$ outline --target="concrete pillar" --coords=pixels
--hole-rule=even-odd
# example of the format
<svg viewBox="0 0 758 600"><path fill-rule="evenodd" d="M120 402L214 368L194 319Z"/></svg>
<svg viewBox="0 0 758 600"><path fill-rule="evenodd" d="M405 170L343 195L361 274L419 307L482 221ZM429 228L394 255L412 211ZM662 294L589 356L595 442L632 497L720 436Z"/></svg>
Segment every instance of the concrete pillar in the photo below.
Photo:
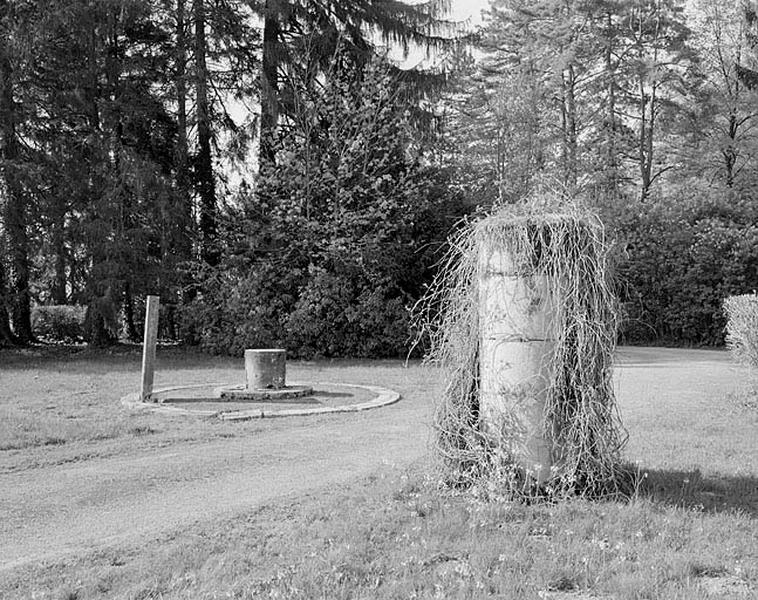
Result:
<svg viewBox="0 0 758 600"><path fill-rule="evenodd" d="M552 374L552 358L555 346L552 317L554 312L551 300L549 282L546 277L519 274L512 255L505 249L489 247L486 238L479 241L479 300L480 362L479 366L481 425L496 443L511 443L513 447L507 448L525 472L541 484L549 479L553 453L549 439L545 432L545 407Z"/></svg>
<svg viewBox="0 0 758 600"><path fill-rule="evenodd" d="M246 390L273 389L285 388L286 364L286 351L282 349L247 349L244 354L245 360Z"/></svg>

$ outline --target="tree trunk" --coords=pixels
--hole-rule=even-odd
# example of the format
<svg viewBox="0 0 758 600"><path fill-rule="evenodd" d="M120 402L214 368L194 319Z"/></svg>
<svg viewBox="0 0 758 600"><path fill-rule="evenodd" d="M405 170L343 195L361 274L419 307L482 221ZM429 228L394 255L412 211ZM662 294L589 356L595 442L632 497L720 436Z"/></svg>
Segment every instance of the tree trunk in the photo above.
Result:
<svg viewBox="0 0 758 600"><path fill-rule="evenodd" d="M121 301L127 337L132 341L136 341L140 338L134 321L134 310L133 293L135 277L140 276L131 266L134 262L131 233L137 226L135 222L131 189L119 189L119 197L121 202L120 221L118 229L119 275L122 296ZM122 95L121 80L122 68L119 45L120 13L114 9L109 15L110 27L107 56L106 73L109 91L108 96L118 103ZM122 150L124 143L124 127L122 117L118 111L113 111L117 118L110 133L112 163L111 168L116 180L121 180L122 160Z"/></svg>
<svg viewBox="0 0 758 600"><path fill-rule="evenodd" d="M27 213L23 188L19 171L19 147L16 128L17 118L17 109L13 94L14 80L13 68L5 35L0 44L0 115L2 171L6 191L5 222L11 271L10 276L10 314L16 338L23 344L32 341L31 315L29 283L29 243L27 227ZM3 7L6 14L10 9Z"/></svg>
<svg viewBox="0 0 758 600"><path fill-rule="evenodd" d="M186 76L187 54L186 29L186 0L177 0L176 14L175 84L177 103L177 122L178 130L175 150L176 172L176 202L174 214L172 216L173 224L169 252L173 253L179 261L185 261L191 258L192 250L191 246L192 214L190 187L187 111L186 107L187 99L187 83Z"/></svg>
<svg viewBox="0 0 758 600"><path fill-rule="evenodd" d="M17 345L17 340L11 330L6 298L7 290L5 271L5 266L0 259L0 346Z"/></svg>
<svg viewBox="0 0 758 600"><path fill-rule="evenodd" d="M656 99L657 87L655 83L652 84L648 94L646 94L643 79L640 77L640 105L642 118L640 128L639 152L641 183L641 200L646 200L649 195L653 180L654 141L656 118Z"/></svg>
<svg viewBox="0 0 758 600"><path fill-rule="evenodd" d="M111 300L109 286L102 278L102 269L106 259L107 234L91 240L91 264L87 286L88 305L85 320L85 337L88 343L95 346L104 346L113 342L114 338L106 323L105 313ZM97 59L97 35L95 23L90 23L87 56L89 74L85 92L86 109L90 135L93 139L92 144L98 144L97 138L101 135L98 101L100 94ZM88 190L92 197L92 218L105 218L105 215L96 215L99 196L103 193L104 185L96 168L93 168ZM93 150L90 154L89 161L100 160L97 152Z"/></svg>
<svg viewBox="0 0 758 600"><path fill-rule="evenodd" d="M576 90L576 82L575 73L573 65L569 65L563 77L564 85L565 113L565 174L566 184L569 190L574 190L576 186L578 174L577 155L577 120L575 94Z"/></svg>
<svg viewBox="0 0 758 600"><path fill-rule="evenodd" d="M55 277L52 288L52 299L54 304L62 305L67 304L66 276L65 235L65 210L55 211L63 214L54 214L54 220L52 224L52 244L55 255Z"/></svg>
<svg viewBox="0 0 758 600"><path fill-rule="evenodd" d="M729 140L728 144L722 152L724 159L724 163L726 174L726 182L728 187L733 187L734 183L734 173L737 157L737 141L736 141L738 129L737 117L733 108L729 116L729 123L727 135Z"/></svg>
<svg viewBox="0 0 758 600"><path fill-rule="evenodd" d="M637 151L640 174L641 188L640 196L643 201L647 198L649 192L650 182L650 174L648 166L649 165L646 153L648 145L647 142L648 132L647 117L647 102L643 82L641 78L639 82L640 99L639 97L640 121L640 125L638 145Z"/></svg>
<svg viewBox="0 0 758 600"><path fill-rule="evenodd" d="M281 32L279 20L279 0L266 0L264 19L263 53L260 77L261 99L261 110L259 168L266 163L273 163L275 159L275 149L273 143L273 137L276 131L278 121L279 107L278 95L279 91L278 80L279 56L279 39Z"/></svg>
<svg viewBox="0 0 758 600"><path fill-rule="evenodd" d="M605 125L606 141L606 187L612 198L616 199L619 195L619 163L617 155L617 140L618 130L616 116L616 71L613 61L613 55L614 41L612 13L608 12L606 17L607 33L607 44L605 54L605 62L607 81L606 121Z"/></svg>
<svg viewBox="0 0 758 600"><path fill-rule="evenodd" d="M212 161L210 111L207 86L208 76L206 61L207 48L205 28L205 0L194 0L196 98L197 112L198 149L196 172L197 182L200 199L200 215L199 222L201 237L201 257L208 264L214 266L218 263L219 256L215 247L217 228L215 185Z"/></svg>
<svg viewBox="0 0 758 600"><path fill-rule="evenodd" d="M129 281L126 281L124 285L123 296L123 302L124 318L126 329L126 333L129 340L135 342L139 341L139 333L136 326L134 318L134 302L131 285Z"/></svg>

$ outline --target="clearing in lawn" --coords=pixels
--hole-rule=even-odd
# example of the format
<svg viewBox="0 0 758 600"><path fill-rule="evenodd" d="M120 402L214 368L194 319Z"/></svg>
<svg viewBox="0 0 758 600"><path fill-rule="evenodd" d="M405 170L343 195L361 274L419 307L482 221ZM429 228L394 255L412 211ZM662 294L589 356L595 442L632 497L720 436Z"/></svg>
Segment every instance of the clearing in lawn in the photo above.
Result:
<svg viewBox="0 0 758 600"><path fill-rule="evenodd" d="M640 469L639 486L632 500L523 505L497 498L497 489L443 490L425 460L432 407L439 373L415 364L405 369L398 363L293 363L293 379L374 383L398 389L405 399L392 407L362 414L232 424L124 413L117 408L118 397L136 388L138 355L43 357L3 353L1 410L11 421L0 434L0 507L5 518L0 526L0 598L455 598L749 598L758 596L758 449L755 435L758 415L736 400L743 371L732 366L724 352L621 348L616 379L620 409L631 438L624 457ZM176 355L162 355L158 376L172 383L234 380L239 361ZM107 540L86 537L80 520ZM56 487L55 479L63 472L73 476ZM121 531L111 522L127 521ZM256 478L238 486L253 471ZM202 471L189 468L197 460Z"/></svg>

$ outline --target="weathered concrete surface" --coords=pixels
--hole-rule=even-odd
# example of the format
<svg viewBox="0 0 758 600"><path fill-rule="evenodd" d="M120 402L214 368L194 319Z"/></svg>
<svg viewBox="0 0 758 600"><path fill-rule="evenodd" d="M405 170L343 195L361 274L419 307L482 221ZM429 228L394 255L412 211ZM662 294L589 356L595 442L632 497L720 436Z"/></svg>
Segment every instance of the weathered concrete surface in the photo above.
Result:
<svg viewBox="0 0 758 600"><path fill-rule="evenodd" d="M246 380L246 390L279 389L286 386L286 351L282 349L247 349L244 353Z"/></svg>

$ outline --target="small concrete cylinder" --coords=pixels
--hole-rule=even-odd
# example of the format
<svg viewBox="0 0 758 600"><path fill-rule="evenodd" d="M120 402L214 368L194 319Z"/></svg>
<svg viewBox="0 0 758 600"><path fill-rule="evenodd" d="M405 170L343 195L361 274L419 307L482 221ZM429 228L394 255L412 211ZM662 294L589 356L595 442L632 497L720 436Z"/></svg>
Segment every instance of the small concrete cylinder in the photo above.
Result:
<svg viewBox="0 0 758 600"><path fill-rule="evenodd" d="M280 389L285 387L286 365L286 351L282 349L247 349L244 354L245 360L246 390Z"/></svg>
<svg viewBox="0 0 758 600"><path fill-rule="evenodd" d="M545 407L552 373L551 360L555 345L552 318L554 311L550 290L550 282L543 276L520 274L508 249L493 249L485 237L479 248L480 389L481 428L498 440L507 439L515 445L511 449L522 469L541 485L550 478L553 449L545 431Z"/></svg>

